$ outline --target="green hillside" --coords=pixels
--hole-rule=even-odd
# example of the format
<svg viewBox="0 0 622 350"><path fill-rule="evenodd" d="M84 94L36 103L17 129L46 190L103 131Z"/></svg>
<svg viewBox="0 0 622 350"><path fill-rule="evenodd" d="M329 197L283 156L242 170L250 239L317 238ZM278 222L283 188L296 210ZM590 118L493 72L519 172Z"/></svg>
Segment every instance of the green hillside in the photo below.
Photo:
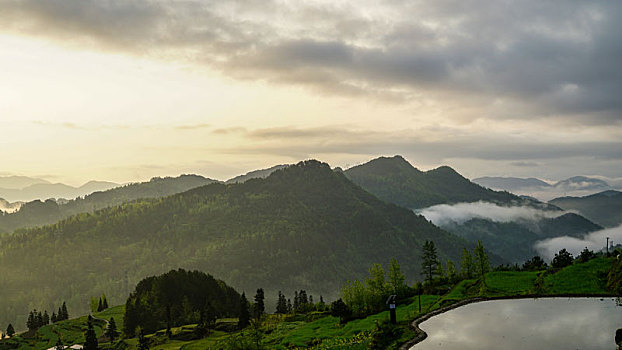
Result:
<svg viewBox="0 0 622 350"><path fill-rule="evenodd" d="M550 203L566 210L573 210L578 211L582 215L599 224L605 227L614 227L622 224L622 192L610 190L587 196L581 197L562 197L551 200Z"/></svg>
<svg viewBox="0 0 622 350"><path fill-rule="evenodd" d="M364 164L347 169L344 173L348 178L382 200L412 209L418 209L440 204L447 204L463 202L487 201L491 202L508 203L513 201L520 202L520 198L507 192L499 192L488 189L471 182L449 167L445 166L429 171L423 172L415 168L401 156L381 157L370 161Z"/></svg>
<svg viewBox="0 0 622 350"><path fill-rule="evenodd" d="M266 288L266 295L275 295L278 290L286 292L304 288L313 295L323 294L327 298L335 294L346 279L361 278L373 262L387 264L392 257L398 258L408 276L419 276L421 246L425 240L433 240L443 261L449 258L459 261L465 241L438 228L410 210L383 202L354 184L340 173L333 172L328 165L314 161L307 161L275 172L266 179L253 179L241 184L212 184L165 198L138 201L75 216L52 225L19 232L0 238L0 324L11 322L21 325L29 309L50 310L65 299L71 312L85 313L89 297L106 293L111 303L122 303L130 292L129 287L145 276L158 274L178 267L207 271L241 291L251 292L260 287Z"/></svg>
<svg viewBox="0 0 622 350"><path fill-rule="evenodd" d="M132 200L150 198L158 198L186 191L193 188L216 182L217 181L197 175L182 175L178 177L153 178L148 182L130 184L104 191L95 192L84 197L80 197L60 203L54 200L36 201L25 203L20 210L14 213L0 215L0 232L11 232L19 228L34 227L54 223L75 214L89 212L104 208L121 204Z"/></svg>

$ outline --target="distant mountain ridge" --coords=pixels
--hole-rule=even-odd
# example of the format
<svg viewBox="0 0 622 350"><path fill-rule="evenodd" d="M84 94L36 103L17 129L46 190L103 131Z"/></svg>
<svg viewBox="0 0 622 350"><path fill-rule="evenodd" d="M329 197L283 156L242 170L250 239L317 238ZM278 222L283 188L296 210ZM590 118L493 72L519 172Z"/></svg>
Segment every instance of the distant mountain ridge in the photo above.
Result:
<svg viewBox="0 0 622 350"><path fill-rule="evenodd" d="M8 213L12 213L20 209L21 207L24 203L22 202L10 202L2 198L0 198L0 211L3 212Z"/></svg>
<svg viewBox="0 0 622 350"><path fill-rule="evenodd" d="M480 186L463 177L452 168L445 166L424 172L414 167L400 155L392 157L381 157L360 165L345 170L344 174L352 181L385 201L412 209L418 209L440 204L483 201L506 203L515 201L520 202L525 201L517 196L507 192L498 192Z"/></svg>
<svg viewBox="0 0 622 350"><path fill-rule="evenodd" d="M130 292L122 287L133 284L145 276L160 273L174 267L207 271L248 294L260 287L266 290L267 295L276 295L278 289L290 294L293 290L304 289L315 295L334 296L346 279L363 278L372 263L381 263L386 267L391 258L397 258L408 278L420 277L422 243L432 239L444 264L449 257L458 264L463 247L473 248L472 244L437 227L410 210L382 201L353 183L340 173L332 171L328 165L315 161L306 161L274 172L265 179L252 179L243 183L231 184L213 183L167 197L132 202L86 214L71 217L53 225L27 230L0 238L0 274L3 278L3 290L23 291L22 293L0 293L0 322L4 322L12 315L25 312L28 305L39 308L55 300L67 300L69 307L77 312L85 311L88 298L105 292L112 303L119 303ZM492 264L502 261L491 254ZM45 284L45 294L36 287ZM88 263L88 269L78 268Z"/></svg>
<svg viewBox="0 0 622 350"><path fill-rule="evenodd" d="M24 176L16 176L0 176L0 188L9 189L20 189L36 184L49 184L50 182L43 179Z"/></svg>
<svg viewBox="0 0 622 350"><path fill-rule="evenodd" d="M566 210L575 210L591 220L605 227L614 227L622 224L622 192L612 190L609 190L587 196L581 197L573 197L571 196L556 198L550 201L550 203Z"/></svg>
<svg viewBox="0 0 622 350"><path fill-rule="evenodd" d="M117 183L102 181L90 181L79 187L75 187L60 183L54 183L44 182L31 184L22 188L2 188L0 185L0 197L12 202L19 201L26 202L36 200L43 200L52 198L56 199L60 198L71 199L89 194L96 191L102 191L121 186Z"/></svg>
<svg viewBox="0 0 622 350"><path fill-rule="evenodd" d="M97 191L82 197L71 200L58 201L52 200L41 201L37 200L23 204L19 211L0 216L0 232L11 232L19 228L32 227L53 223L70 216L81 213L89 213L104 208L139 199L158 198L186 191L193 188L219 181L196 175L181 175L177 177L153 178L147 182L129 184L102 191ZM91 182L84 185L93 187Z"/></svg>

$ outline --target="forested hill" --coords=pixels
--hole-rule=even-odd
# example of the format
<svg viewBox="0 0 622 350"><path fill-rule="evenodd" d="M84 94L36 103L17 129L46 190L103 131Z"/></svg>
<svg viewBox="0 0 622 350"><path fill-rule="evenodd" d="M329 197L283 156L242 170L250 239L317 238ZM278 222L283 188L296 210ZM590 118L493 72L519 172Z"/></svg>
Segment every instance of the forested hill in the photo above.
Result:
<svg viewBox="0 0 622 350"><path fill-rule="evenodd" d="M412 209L418 209L440 204L483 201L506 203L523 200L519 197L507 192L498 192L480 186L468 180L451 168L446 166L424 172L417 169L399 155L393 157L381 157L370 161L364 164L347 169L344 173L350 180L382 199L388 202Z"/></svg>
<svg viewBox="0 0 622 350"><path fill-rule="evenodd" d="M371 263L378 262L387 265L391 258L397 258L409 279L419 278L421 247L425 240L433 240L444 263L448 257L458 263L465 241L438 228L410 210L379 200L324 164L316 161L307 161L275 172L265 179L253 179L240 184L211 184L169 197L127 203L117 207L103 209L93 214L80 214L52 225L16 233L0 238L0 324L16 322L15 315L25 315L29 309L49 310L60 301L66 300L70 309L77 313L86 312L88 298L105 293L113 303L122 303L130 292L129 287L144 277L177 268L196 269L210 273L241 291L252 292L259 287L265 288L268 296L279 290L290 293L294 290L305 289L310 293L333 297L346 279L364 278Z"/></svg>
<svg viewBox="0 0 622 350"><path fill-rule="evenodd" d="M562 197L551 200L549 203L560 207L566 210L574 210L579 212L586 217L595 222L606 227L614 227L622 224L622 192L611 190L583 197Z"/></svg>
<svg viewBox="0 0 622 350"><path fill-rule="evenodd" d="M84 197L62 202L58 202L54 200L36 201L25 203L20 210L9 214L0 215L0 232L11 232L20 228L39 226L54 223L75 214L89 212L138 199L153 198L158 198L186 191L193 188L216 182L217 181L197 175L182 175L178 177L153 178L148 182L134 183L104 191L95 192Z"/></svg>

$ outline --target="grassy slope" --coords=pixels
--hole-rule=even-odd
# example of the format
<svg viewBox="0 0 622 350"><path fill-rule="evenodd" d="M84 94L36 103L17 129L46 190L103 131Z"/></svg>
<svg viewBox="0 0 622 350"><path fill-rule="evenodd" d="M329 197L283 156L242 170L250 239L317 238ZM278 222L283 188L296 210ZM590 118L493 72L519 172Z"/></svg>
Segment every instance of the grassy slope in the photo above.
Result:
<svg viewBox="0 0 622 350"><path fill-rule="evenodd" d="M458 283L450 292L443 296L423 295L421 300L422 314L452 303L477 296L496 297L531 295L536 293L535 283L539 276L544 280L541 295L568 294L603 294L608 292L605 288L606 274L612 263L612 259L598 258L586 263L569 266L555 273L535 272L498 271L488 273L486 277L486 287L481 289L481 283L475 280L465 280ZM338 348L343 349L363 349L366 343L365 334L373 329L376 321L388 319L388 310L362 319L351 321L341 326L337 318L331 316L313 315L316 319L307 321L304 316L287 317L268 315L268 331L264 338L264 342L267 348L274 349L306 348L312 346L316 349ZM34 339L25 339L19 335L15 339L22 343L21 349L46 349L54 345L59 333L65 344L81 343L86 325L86 315L79 318L61 322L41 328ZM177 340L167 341L161 331L148 337L160 344L152 346L152 349L170 350L175 349L189 350L210 348L227 338L229 334L222 332L213 332L209 337L199 340L183 341ZM405 341L415 336L407 325L420 314L418 310L418 298L414 297L400 303L397 309L397 321L405 331L400 341ZM122 325L124 306L117 306L95 314L94 317L108 320L113 316L120 329ZM174 334L190 331L192 327L186 326L172 329ZM97 333L101 337L103 322L97 320L95 328ZM125 341L131 348L135 348L138 341L134 338ZM100 343L104 349L109 346L100 339Z"/></svg>

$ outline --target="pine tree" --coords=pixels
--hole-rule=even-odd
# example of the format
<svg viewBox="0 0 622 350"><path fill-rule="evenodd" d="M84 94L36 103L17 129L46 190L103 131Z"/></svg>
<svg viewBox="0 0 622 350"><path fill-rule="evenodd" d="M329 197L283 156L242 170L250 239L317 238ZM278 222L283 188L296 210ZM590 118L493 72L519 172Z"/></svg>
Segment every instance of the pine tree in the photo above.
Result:
<svg viewBox="0 0 622 350"><path fill-rule="evenodd" d="M286 314L287 312L287 302L285 296L279 290L278 295L278 299L276 309L276 313L279 314Z"/></svg>
<svg viewBox="0 0 622 350"><path fill-rule="evenodd" d="M144 330L142 329L140 329L138 339L138 345L137 349L140 350L149 350L149 344L147 338L145 337Z"/></svg>
<svg viewBox="0 0 622 350"><path fill-rule="evenodd" d="M57 317L55 313L53 312L52 311L51 322L54 323L57 321Z"/></svg>
<svg viewBox="0 0 622 350"><path fill-rule="evenodd" d="M243 292L240 298L240 311L238 323L238 328L241 329L245 328L249 325L250 317L248 302L245 296L245 293Z"/></svg>
<svg viewBox="0 0 622 350"><path fill-rule="evenodd" d="M56 320L58 321L56 322L61 321L63 320L62 308L60 307L59 307Z"/></svg>
<svg viewBox="0 0 622 350"><path fill-rule="evenodd" d="M298 311L298 310L300 306L300 302L299 298L298 291L295 291L294 301L293 306L294 311Z"/></svg>
<svg viewBox="0 0 622 350"><path fill-rule="evenodd" d="M448 260L447 265L447 276L449 280L450 283L455 283L457 280L457 270L454 263L450 260Z"/></svg>
<svg viewBox="0 0 622 350"><path fill-rule="evenodd" d="M61 320L68 320L69 318L68 312L67 309L66 304L64 301L61 308L62 313L62 317Z"/></svg>
<svg viewBox="0 0 622 350"><path fill-rule="evenodd" d="M102 294L102 309L104 310L109 308L109 305L105 294Z"/></svg>
<svg viewBox="0 0 622 350"><path fill-rule="evenodd" d="M478 270L477 272L479 277L484 281L485 279L485 274L489 271L490 267L488 257L485 252L482 242L478 240L474 253L475 257L476 265Z"/></svg>
<svg viewBox="0 0 622 350"><path fill-rule="evenodd" d="M56 350L63 350L65 349L64 345L63 345L61 340L60 337L57 340L57 341L54 348Z"/></svg>
<svg viewBox="0 0 622 350"><path fill-rule="evenodd" d="M463 253L461 261L461 272L464 278L469 279L473 278L474 274L474 265L472 256L469 251L465 248L463 248Z"/></svg>
<svg viewBox="0 0 622 350"><path fill-rule="evenodd" d="M48 314L47 311L48 310L45 310L43 316L43 325L48 325L50 323L50 319Z"/></svg>
<svg viewBox="0 0 622 350"><path fill-rule="evenodd" d="M97 311L97 312L101 312L103 309L101 296L98 302Z"/></svg>
<svg viewBox="0 0 622 350"><path fill-rule="evenodd" d="M98 348L98 342L96 334L93 327L93 319L89 314L87 321L87 330L85 333L85 337L84 350L97 350Z"/></svg>
<svg viewBox="0 0 622 350"><path fill-rule="evenodd" d="M116 323L114 319L115 318L111 318L109 322L105 332L105 336L109 338L111 343L115 341L114 340L118 335L119 333L117 329Z"/></svg>
<svg viewBox="0 0 622 350"><path fill-rule="evenodd" d="M260 319L263 315L265 313L264 296L264 292L262 288L259 288L255 296L254 301L255 299L254 310L254 315L256 319Z"/></svg>
<svg viewBox="0 0 622 350"><path fill-rule="evenodd" d="M31 330L35 329L35 317L33 311L30 311L29 315L27 319L26 325L29 330Z"/></svg>
<svg viewBox="0 0 622 350"><path fill-rule="evenodd" d="M423 273L426 278L426 282L432 283L435 273L436 267L438 263L437 254L433 241L428 241L426 240L423 246L423 258L422 267Z"/></svg>
<svg viewBox="0 0 622 350"><path fill-rule="evenodd" d="M36 323L35 328L39 328L43 326L44 324L44 319L42 313L39 311L36 315Z"/></svg>
<svg viewBox="0 0 622 350"><path fill-rule="evenodd" d="M11 337L15 334L15 330L12 324L10 322L9 325L7 327L6 334L10 337Z"/></svg>
<svg viewBox="0 0 622 350"><path fill-rule="evenodd" d="M289 314L293 313L293 307L291 301L291 299L287 299L287 313Z"/></svg>

